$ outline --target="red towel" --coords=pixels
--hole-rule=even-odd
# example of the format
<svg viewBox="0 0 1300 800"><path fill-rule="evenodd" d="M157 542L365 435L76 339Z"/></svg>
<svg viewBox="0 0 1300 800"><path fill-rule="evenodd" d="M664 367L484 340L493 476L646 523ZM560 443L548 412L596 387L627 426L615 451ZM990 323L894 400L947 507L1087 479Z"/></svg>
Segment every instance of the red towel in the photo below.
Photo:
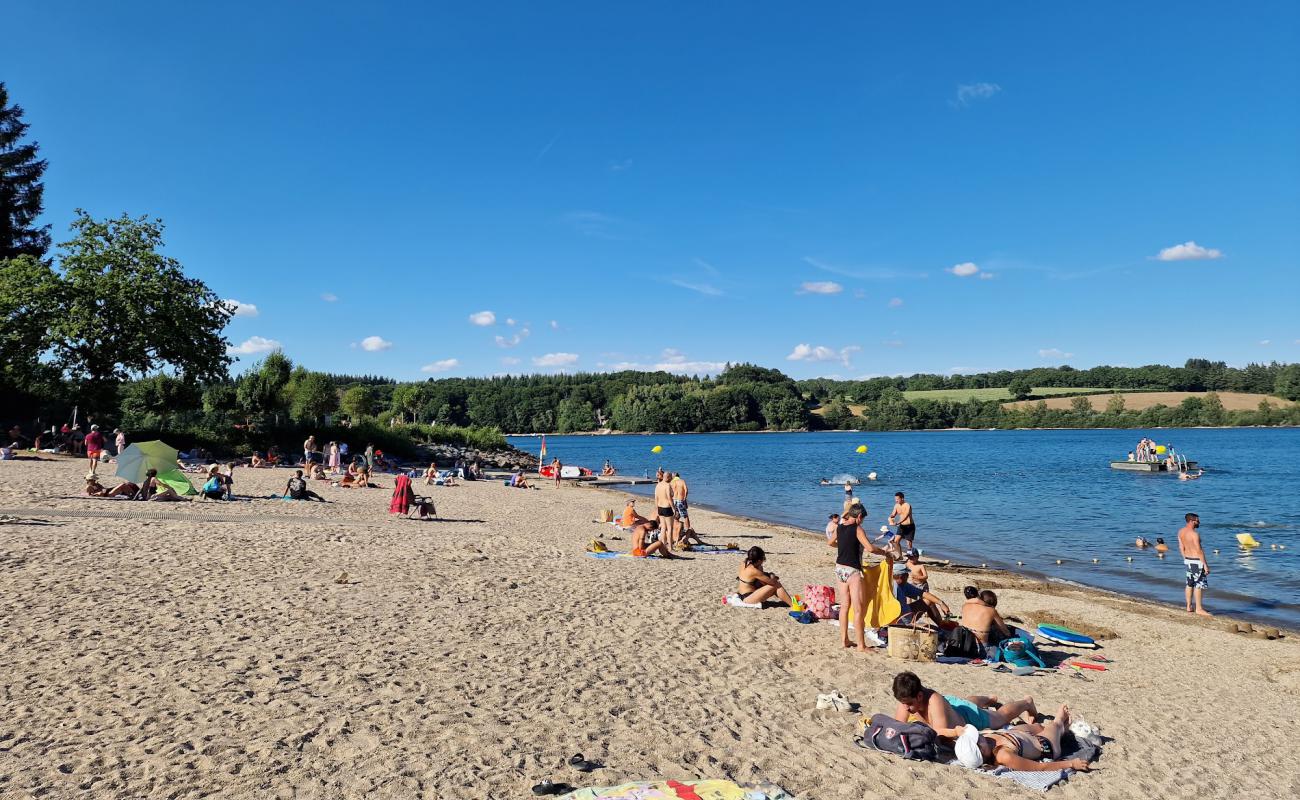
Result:
<svg viewBox="0 0 1300 800"><path fill-rule="evenodd" d="M410 479L406 474L399 474L396 479L396 483L390 506L390 513L405 515L409 513L409 508L414 498L414 494Z"/></svg>

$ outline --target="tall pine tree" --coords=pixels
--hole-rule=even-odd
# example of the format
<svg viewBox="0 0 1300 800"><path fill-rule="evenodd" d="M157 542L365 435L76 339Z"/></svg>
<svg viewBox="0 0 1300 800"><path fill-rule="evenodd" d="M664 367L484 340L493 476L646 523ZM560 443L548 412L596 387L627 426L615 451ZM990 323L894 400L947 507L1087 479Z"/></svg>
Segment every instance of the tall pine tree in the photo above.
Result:
<svg viewBox="0 0 1300 800"><path fill-rule="evenodd" d="M51 240L48 226L33 226L43 209L43 185L41 180L48 162L38 158L39 144L22 142L29 125L23 121L23 109L16 105L10 106L6 85L0 81L0 261L22 255L44 258L50 246Z"/></svg>

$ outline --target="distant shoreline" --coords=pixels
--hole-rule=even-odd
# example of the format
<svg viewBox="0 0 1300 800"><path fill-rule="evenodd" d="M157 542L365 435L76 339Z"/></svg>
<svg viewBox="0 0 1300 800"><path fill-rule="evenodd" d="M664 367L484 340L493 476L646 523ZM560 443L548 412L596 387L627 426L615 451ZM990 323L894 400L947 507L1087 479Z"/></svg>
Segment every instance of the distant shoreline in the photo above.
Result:
<svg viewBox="0 0 1300 800"><path fill-rule="evenodd" d="M694 431L674 432L606 431L519 433L502 433L504 437L535 438L546 436L575 436L590 437L613 436L681 436L727 434L837 433L855 433L865 435L880 433L936 433L970 431L991 432L1030 431L1143 430L1237 430L1260 429L1267 430L1300 428L1298 425L1280 424L1278 425L1161 426L1112 427L1108 426L1062 427L971 428L958 427L942 428L865 430L851 429L833 429L813 430L809 429L783 430L766 429L751 431Z"/></svg>

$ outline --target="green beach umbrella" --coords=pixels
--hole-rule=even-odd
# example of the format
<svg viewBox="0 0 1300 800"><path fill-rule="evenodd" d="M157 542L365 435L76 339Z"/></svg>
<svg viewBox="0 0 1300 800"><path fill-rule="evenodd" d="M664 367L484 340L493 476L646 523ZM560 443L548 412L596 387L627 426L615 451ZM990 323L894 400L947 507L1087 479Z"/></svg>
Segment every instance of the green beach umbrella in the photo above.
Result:
<svg viewBox="0 0 1300 800"><path fill-rule="evenodd" d="M144 481L147 470L155 468L161 481L183 495L191 495L197 493L184 473L179 470L177 463L178 451L165 443L157 440L131 444L117 456L116 476L140 485Z"/></svg>

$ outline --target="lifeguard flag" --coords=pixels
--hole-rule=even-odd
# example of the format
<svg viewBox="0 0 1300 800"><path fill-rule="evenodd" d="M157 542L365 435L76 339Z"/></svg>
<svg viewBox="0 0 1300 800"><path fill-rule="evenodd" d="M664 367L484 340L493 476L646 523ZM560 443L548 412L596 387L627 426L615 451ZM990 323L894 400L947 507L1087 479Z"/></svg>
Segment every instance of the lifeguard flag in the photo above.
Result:
<svg viewBox="0 0 1300 800"><path fill-rule="evenodd" d="M545 435L542 435L541 440L541 445L540 450L539 459L544 459L547 454L546 440Z"/></svg>

